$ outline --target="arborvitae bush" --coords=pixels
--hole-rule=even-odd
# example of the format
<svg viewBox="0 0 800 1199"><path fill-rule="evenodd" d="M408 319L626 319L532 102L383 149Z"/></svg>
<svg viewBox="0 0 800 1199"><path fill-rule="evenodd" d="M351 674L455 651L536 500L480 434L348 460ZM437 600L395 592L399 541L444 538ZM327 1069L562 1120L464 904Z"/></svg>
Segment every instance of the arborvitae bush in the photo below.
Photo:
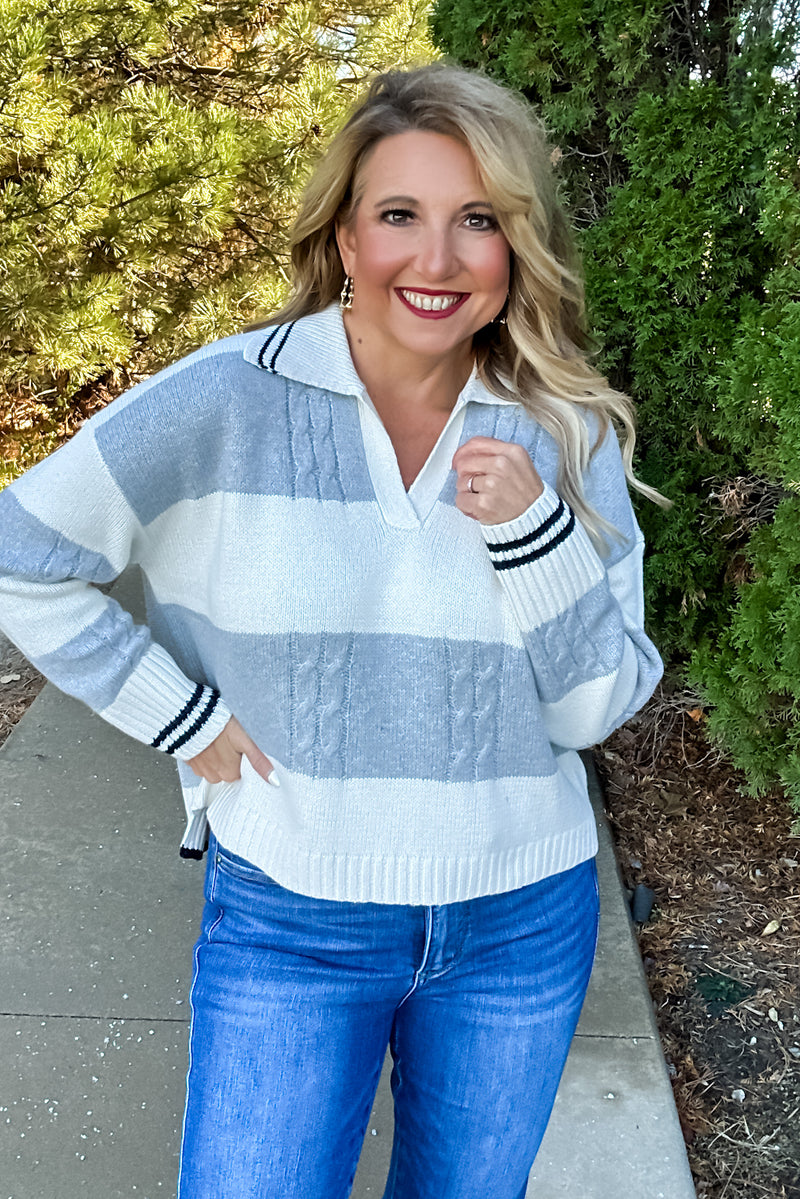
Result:
<svg viewBox="0 0 800 1199"><path fill-rule="evenodd" d="M797 255L800 242L798 4L667 3L662 0L528 0L438 0L433 17L434 39L443 51L520 88L539 108L552 135L584 252L589 312L600 348L599 363L614 384L634 396L640 421L639 474L676 501L670 514L641 503L638 511L649 545L646 584L653 630L667 657L700 687L711 709L709 725L757 789L779 782L800 803L800 746L797 716L800 688L800 296Z"/></svg>
<svg viewBox="0 0 800 1199"><path fill-rule="evenodd" d="M765 281L763 300L743 313L729 359L719 377L717 404L719 423L751 466L748 477L729 481L723 501L736 525L753 530L736 564L739 582L728 625L717 639L704 638L692 659L691 675L715 706L711 714L711 730L728 746L756 789L767 788L777 777L800 810L800 237L800 174L795 153L778 157L764 188L764 201L759 228L780 264Z"/></svg>

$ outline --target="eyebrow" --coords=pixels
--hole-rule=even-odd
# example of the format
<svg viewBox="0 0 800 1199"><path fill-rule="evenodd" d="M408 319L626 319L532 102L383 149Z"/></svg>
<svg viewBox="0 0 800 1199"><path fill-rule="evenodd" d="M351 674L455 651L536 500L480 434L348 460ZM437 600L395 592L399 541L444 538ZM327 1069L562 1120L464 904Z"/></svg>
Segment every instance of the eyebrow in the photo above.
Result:
<svg viewBox="0 0 800 1199"><path fill-rule="evenodd" d="M419 201L412 196L395 195L381 199L373 206L377 209L391 205L417 206ZM487 200L477 200L463 204L458 210L460 212L467 212L479 208L493 210L493 205Z"/></svg>

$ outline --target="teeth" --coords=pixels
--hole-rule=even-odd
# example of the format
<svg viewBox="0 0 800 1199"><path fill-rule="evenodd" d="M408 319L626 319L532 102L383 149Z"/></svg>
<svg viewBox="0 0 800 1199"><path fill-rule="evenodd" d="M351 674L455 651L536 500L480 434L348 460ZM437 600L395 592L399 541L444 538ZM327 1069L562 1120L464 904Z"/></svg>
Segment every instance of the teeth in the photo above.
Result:
<svg viewBox="0 0 800 1199"><path fill-rule="evenodd" d="M460 294L432 296L401 289L401 293L409 304L426 311L440 311L451 307L457 303L461 298Z"/></svg>

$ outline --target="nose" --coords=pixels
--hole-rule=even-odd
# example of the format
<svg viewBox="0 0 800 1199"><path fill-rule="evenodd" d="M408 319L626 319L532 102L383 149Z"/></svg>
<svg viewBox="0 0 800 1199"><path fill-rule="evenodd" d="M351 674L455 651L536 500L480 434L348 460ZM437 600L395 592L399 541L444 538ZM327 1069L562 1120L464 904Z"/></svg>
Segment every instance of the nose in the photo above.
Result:
<svg viewBox="0 0 800 1199"><path fill-rule="evenodd" d="M452 229L430 227L422 233L417 255L417 268L425 279L432 282L448 279L457 272L458 268L455 240Z"/></svg>

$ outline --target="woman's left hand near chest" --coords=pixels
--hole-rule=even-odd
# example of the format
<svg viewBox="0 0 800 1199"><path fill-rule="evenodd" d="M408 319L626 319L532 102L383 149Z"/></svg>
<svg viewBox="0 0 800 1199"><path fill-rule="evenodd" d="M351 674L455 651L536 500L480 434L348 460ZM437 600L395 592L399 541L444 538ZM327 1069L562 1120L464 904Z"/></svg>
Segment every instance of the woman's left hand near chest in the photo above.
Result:
<svg viewBox="0 0 800 1199"><path fill-rule="evenodd" d="M470 439L457 450L453 458L452 467L457 473L456 505L461 512L487 525L505 523L522 515L543 492L543 483L526 450L517 444L479 436Z"/></svg>

